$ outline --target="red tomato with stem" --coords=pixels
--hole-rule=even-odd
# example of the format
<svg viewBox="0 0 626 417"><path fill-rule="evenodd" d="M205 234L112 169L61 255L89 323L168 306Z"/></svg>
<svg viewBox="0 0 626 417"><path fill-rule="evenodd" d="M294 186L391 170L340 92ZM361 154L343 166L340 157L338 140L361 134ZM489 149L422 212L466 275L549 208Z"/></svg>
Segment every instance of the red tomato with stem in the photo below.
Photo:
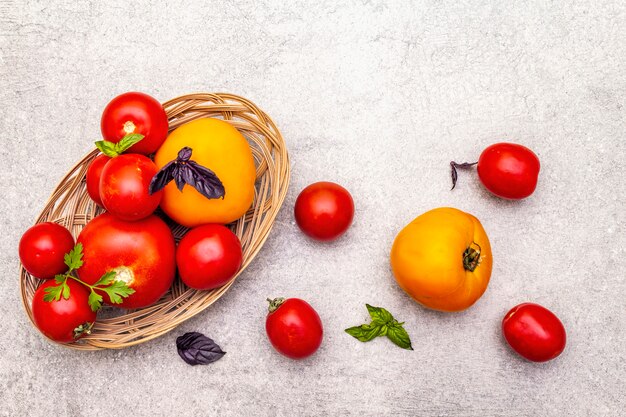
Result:
<svg viewBox="0 0 626 417"><path fill-rule="evenodd" d="M200 290L207 290L220 287L228 282L238 272L242 262L242 248L238 237L224 225L216 224L206 224L192 229L186 233L179 243L176 252L176 261L181 279L188 287Z"/></svg>
<svg viewBox="0 0 626 417"><path fill-rule="evenodd" d="M125 298L122 303L112 305L130 309L145 307L159 300L169 289L174 279L176 266L175 261L175 242L171 230L163 220L153 215L138 221L126 222L117 218L109 213L103 213L90 221L82 230L76 242L83 244L83 266L76 271L80 279L89 284L93 284L99 280L102 275L109 271L116 271L116 280L123 281L136 292ZM105 302L111 304L107 294L102 293Z"/></svg>
<svg viewBox="0 0 626 417"><path fill-rule="evenodd" d="M306 187L299 195L295 203L294 212L296 221L300 229L311 238L322 241L329 241L339 238L350 226L354 216L354 203L351 195L346 189L336 183L328 182L317 182Z"/></svg>
<svg viewBox="0 0 626 417"><path fill-rule="evenodd" d="M149 190L149 185L152 178L158 171L154 162L144 155L136 154L123 154L109 160L102 169L99 187L99 193L104 207L111 213L125 221L136 221L151 215L161 202L162 190L150 195Z"/></svg>
<svg viewBox="0 0 626 417"><path fill-rule="evenodd" d="M103 207L104 206L100 197L100 193L99 189L101 174L103 169L106 164L111 158L107 155L101 154L91 161L88 167L86 174L86 183L87 191L91 199L99 205Z"/></svg>
<svg viewBox="0 0 626 417"><path fill-rule="evenodd" d="M36 225L30 228L25 232L20 241L18 250L20 259L25 269L33 276L42 279L47 279L52 278L56 275L66 272L68 268L65 264L63 256L74 248L74 239L69 231L64 227L58 224L50 222L44 222Z"/></svg>
<svg viewBox="0 0 626 417"><path fill-rule="evenodd" d="M32 303L33 318L36 326L45 336L57 342L68 343L78 339L90 333L92 327L96 319L96 313L91 310L88 301L90 291L81 284L72 279L68 279L67 284L70 290L68 299L62 297L57 301L44 301L45 289L49 287L58 285L53 279L44 283L35 291Z"/></svg>
<svg viewBox="0 0 626 417"><path fill-rule="evenodd" d="M152 97L146 94L138 92L128 92L115 97L104 109L101 120L101 130L104 139L110 142L117 143L125 136L132 133L143 134L144 138L130 148L127 152L148 155L155 152L166 139L168 132L168 119L165 111L160 103Z"/></svg>
<svg viewBox="0 0 626 417"><path fill-rule="evenodd" d="M561 354L566 344L566 333L563 325L556 315L549 310L537 304L531 303L523 303L510 310L503 319L502 326L504 337L513 350L528 360L536 362L544 362L555 358Z"/></svg>
<svg viewBox="0 0 626 417"><path fill-rule="evenodd" d="M269 313L266 319L266 332L273 347L280 353L292 359L300 359L305 358L315 353L320 346L323 338L323 328L321 320L317 312L306 301L296 298L277 298L270 301Z"/></svg>
<svg viewBox="0 0 626 417"><path fill-rule="evenodd" d="M532 194L536 188L540 167L539 159L530 149L521 145L512 143L497 143L488 147L481 153L478 162L461 164L451 161L453 190L456 184L458 167L464 169L477 165L479 179L488 190L495 195L502 198L514 200L526 198Z"/></svg>

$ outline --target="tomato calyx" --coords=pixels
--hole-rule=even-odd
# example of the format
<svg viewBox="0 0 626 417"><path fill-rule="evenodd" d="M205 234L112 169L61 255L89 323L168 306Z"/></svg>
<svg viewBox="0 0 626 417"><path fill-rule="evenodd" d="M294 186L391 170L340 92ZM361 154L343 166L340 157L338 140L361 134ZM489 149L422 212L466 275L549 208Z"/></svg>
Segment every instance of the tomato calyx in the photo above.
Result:
<svg viewBox="0 0 626 417"><path fill-rule="evenodd" d="M450 162L451 170L452 185L451 190L455 189L456 183L458 178L457 169L468 169L472 167L478 163L479 162L467 163L469 162L459 163L452 161Z"/></svg>
<svg viewBox="0 0 626 417"><path fill-rule="evenodd" d="M82 324L81 324L74 329L73 331L73 335L74 339L78 339L85 335L90 335L94 324L93 322L86 322Z"/></svg>
<svg viewBox="0 0 626 417"><path fill-rule="evenodd" d="M480 258L481 250L480 245L474 242L464 251L463 256L463 265L465 270L472 272L476 269L480 262ZM479 249L475 249L471 246L474 245Z"/></svg>
<svg viewBox="0 0 626 417"><path fill-rule="evenodd" d="M269 313L273 313L287 300L283 297L279 297L274 299L266 298L269 303L269 308L268 306Z"/></svg>

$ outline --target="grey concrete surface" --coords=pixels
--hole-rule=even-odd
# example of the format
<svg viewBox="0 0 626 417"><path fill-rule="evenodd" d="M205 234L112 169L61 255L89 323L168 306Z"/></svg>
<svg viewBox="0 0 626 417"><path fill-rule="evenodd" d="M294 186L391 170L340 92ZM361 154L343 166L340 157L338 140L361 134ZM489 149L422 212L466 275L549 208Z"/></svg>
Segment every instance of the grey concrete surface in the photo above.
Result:
<svg viewBox="0 0 626 417"><path fill-rule="evenodd" d="M0 256L0 416L349 416L624 416L626 385L626 295L624 162L626 158L626 3L619 0L555 1L268 1L152 2L64 0L51 2L1 0L0 5L0 161L2 234ZM81 353L50 345L28 322L19 298L17 244L64 173L99 140L99 118L104 105L116 94L130 90L146 91L162 100L193 91L226 91L249 97L273 117L285 136L292 160L292 182L285 204L264 248L230 291L208 310L157 340L127 350ZM441 314L418 307L394 284L387 258L394 235L415 216L436 206L452 206L474 213L483 223L493 243L495 263L491 284L482 300L462 314ZM517 141L534 149L543 163L538 189L530 199L517 202L500 201L482 189L475 175L463 173L457 190L449 192L449 160L474 160L486 145L503 140ZM509 351L500 333L500 320L510 307L524 301L539 302L560 315L570 337L564 355L549 363L533 365ZM327 333L316 356L297 363L274 353L264 334L265 297L279 295L306 298L320 313ZM298 191L317 180L335 180L351 190L357 206L354 226L336 243L318 244L304 238L293 221L292 208ZM416 350L401 351L382 338L362 345L342 330L366 320L365 302L386 307L405 323ZM205 367L189 367L175 354L175 337L192 329L210 335L229 353L220 361Z"/></svg>

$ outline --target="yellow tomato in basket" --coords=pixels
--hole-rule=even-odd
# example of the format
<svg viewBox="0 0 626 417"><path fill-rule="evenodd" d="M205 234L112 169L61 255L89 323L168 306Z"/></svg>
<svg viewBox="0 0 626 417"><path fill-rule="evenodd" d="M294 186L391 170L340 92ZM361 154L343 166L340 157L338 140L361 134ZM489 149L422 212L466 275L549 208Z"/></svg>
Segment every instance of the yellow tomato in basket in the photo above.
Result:
<svg viewBox="0 0 626 417"><path fill-rule="evenodd" d="M400 287L419 303L431 309L450 312L463 310L474 304L484 293L489 282L492 269L492 256L490 243L485 231L477 218L469 214L453 208L438 208L420 215L409 224L397 235L391 250L391 264L394 275Z"/></svg>
<svg viewBox="0 0 626 417"><path fill-rule="evenodd" d="M170 162L176 161L182 169L188 169L186 160L195 162L195 166L201 166L195 172L204 168L213 172L223 187L223 197L209 198L201 193L188 182L177 184L175 180L168 183L164 189L161 207L168 216L181 225L191 227L208 223L227 224L241 217L250 207L253 201L255 190L256 169L251 149L245 137L233 126L222 120L211 118L202 118L182 125L170 134L155 155L155 163L160 170ZM192 155L181 161L179 154L185 147Z"/></svg>

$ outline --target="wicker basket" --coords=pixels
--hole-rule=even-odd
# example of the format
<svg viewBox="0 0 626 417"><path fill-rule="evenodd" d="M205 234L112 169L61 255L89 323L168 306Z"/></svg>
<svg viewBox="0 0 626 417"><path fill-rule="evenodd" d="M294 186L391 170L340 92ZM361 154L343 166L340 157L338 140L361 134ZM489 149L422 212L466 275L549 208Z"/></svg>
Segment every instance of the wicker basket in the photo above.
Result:
<svg viewBox="0 0 626 417"><path fill-rule="evenodd" d="M258 252L267 238L277 214L285 198L290 177L290 166L287 152L282 136L272 120L254 104L244 98L229 94L198 93L178 97L163 104L169 119L170 131L185 123L199 118L214 117L227 121L239 130L249 141L255 158L257 181L253 205L244 216L230 225L241 241L243 250L243 264L239 273L245 269ZM85 350L95 350L107 348L118 349L142 343L167 333L181 323L201 312L222 296L234 282L235 277L223 287L209 291L197 291L188 288L177 278L169 291L157 304L139 310L131 311L109 308L123 314L110 318L99 318L94 327L91 334L76 342L63 345L74 349ZM95 149L73 167L56 188L36 222L52 221L64 225L76 237L88 221L100 213L102 209L92 202L86 191L85 178L88 164L99 154ZM31 276L20 265L20 279L22 300L29 318L33 321L31 306L35 290L42 281ZM178 241L188 229L178 225L173 225L173 234Z"/></svg>

